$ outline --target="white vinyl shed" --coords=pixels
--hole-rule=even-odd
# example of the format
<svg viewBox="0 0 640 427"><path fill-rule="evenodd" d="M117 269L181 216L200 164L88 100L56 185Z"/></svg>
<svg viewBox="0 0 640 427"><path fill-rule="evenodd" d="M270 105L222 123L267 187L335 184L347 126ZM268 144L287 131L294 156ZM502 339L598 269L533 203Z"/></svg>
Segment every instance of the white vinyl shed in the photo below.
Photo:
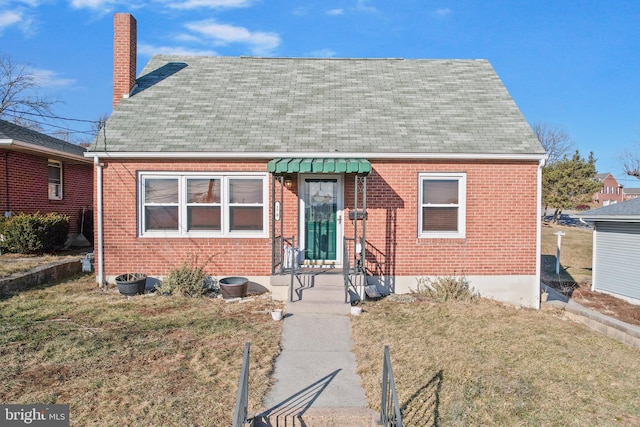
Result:
<svg viewBox="0 0 640 427"><path fill-rule="evenodd" d="M640 304L640 198L592 210L579 214L580 218L594 225L593 241L592 290L608 293L635 304Z"/></svg>

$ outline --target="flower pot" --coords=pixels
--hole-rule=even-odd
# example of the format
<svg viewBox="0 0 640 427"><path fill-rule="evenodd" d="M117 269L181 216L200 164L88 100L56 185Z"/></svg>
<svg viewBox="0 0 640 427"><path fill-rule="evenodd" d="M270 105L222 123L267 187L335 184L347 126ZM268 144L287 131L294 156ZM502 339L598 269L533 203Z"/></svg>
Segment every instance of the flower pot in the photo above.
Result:
<svg viewBox="0 0 640 427"><path fill-rule="evenodd" d="M233 298L243 298L247 296L248 279L244 277L228 277L220 279L219 283L220 291L224 299Z"/></svg>
<svg viewBox="0 0 640 427"><path fill-rule="evenodd" d="M280 321L282 318L283 310L281 309L278 309L271 311L272 320L276 321Z"/></svg>
<svg viewBox="0 0 640 427"><path fill-rule="evenodd" d="M131 296L139 294L144 294L146 285L147 275L140 273L128 273L117 276L115 279L118 289L120 293L127 296Z"/></svg>
<svg viewBox="0 0 640 427"><path fill-rule="evenodd" d="M547 292L543 292L541 295L541 302L547 302L548 300L548 294Z"/></svg>

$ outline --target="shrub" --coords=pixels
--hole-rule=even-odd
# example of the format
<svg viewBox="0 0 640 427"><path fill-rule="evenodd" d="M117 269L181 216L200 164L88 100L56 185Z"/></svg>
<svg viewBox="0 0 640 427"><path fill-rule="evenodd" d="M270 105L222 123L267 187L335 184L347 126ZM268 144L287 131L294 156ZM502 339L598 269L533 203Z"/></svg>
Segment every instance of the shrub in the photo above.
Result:
<svg viewBox="0 0 640 427"><path fill-rule="evenodd" d="M444 276L433 278L422 277L417 279L418 281L417 289L411 292L417 297L427 297L438 302L455 301L475 301L478 295L470 285L470 283L464 275L458 276L454 274L453 276Z"/></svg>
<svg viewBox="0 0 640 427"><path fill-rule="evenodd" d="M184 262L180 268L174 268L169 271L169 275L158 285L156 285L156 289L163 294L171 294L192 297L196 297L201 296L210 291L215 289L215 282L204 272L204 268L208 262L201 266L197 266L197 257L194 257L190 260Z"/></svg>
<svg viewBox="0 0 640 427"><path fill-rule="evenodd" d="M69 228L69 217L65 215L54 213L44 214L37 213L33 214L18 214L8 218L4 218L0 225L0 233L4 236L0 244L0 250L8 252L30 254L36 254L47 253L62 247L67 239Z"/></svg>

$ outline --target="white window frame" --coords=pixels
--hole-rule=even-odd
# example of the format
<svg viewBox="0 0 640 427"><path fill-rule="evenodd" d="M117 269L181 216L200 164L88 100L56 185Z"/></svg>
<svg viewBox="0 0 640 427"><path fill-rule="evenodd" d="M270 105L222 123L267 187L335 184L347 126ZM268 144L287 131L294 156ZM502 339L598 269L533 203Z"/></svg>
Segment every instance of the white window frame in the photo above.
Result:
<svg viewBox="0 0 640 427"><path fill-rule="evenodd" d="M48 159L47 175L48 183L48 200L63 200L63 166L61 161L50 159ZM49 176L49 167L57 167L59 170L59 183L51 183Z"/></svg>
<svg viewBox="0 0 640 427"><path fill-rule="evenodd" d="M417 229L419 238L466 238L466 173L419 173L418 184L418 214ZM458 230L454 231L422 231L423 215L423 207L458 207L458 216L457 220L458 226ZM435 181L442 180L454 180L458 181L458 204L423 204L423 183L426 179Z"/></svg>
<svg viewBox="0 0 640 427"><path fill-rule="evenodd" d="M268 173L236 172L213 173L189 172L178 173L172 172L138 172L138 237L153 237L166 238L170 237L191 238L195 237L208 238L266 238L269 234L269 224L268 220L269 210ZM187 208L194 205L187 203L187 179L221 179L221 230L187 230L188 220ZM145 231L145 206L150 204L145 204L145 179L178 179L178 230L174 231L160 230L153 230ZM262 203L250 204L243 204L243 206L259 206L263 208L262 217L263 230L250 230L234 231L230 230L229 207L238 205L229 203L228 191L230 179L262 179Z"/></svg>

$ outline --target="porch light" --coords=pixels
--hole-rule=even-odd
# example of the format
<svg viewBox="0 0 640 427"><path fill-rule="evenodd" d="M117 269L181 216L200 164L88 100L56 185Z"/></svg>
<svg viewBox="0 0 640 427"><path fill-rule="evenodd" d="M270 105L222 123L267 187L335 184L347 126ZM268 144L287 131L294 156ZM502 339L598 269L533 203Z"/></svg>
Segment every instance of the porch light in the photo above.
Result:
<svg viewBox="0 0 640 427"><path fill-rule="evenodd" d="M293 179L292 181L291 177L286 177L284 181L284 184L286 188L290 190L293 186Z"/></svg>

